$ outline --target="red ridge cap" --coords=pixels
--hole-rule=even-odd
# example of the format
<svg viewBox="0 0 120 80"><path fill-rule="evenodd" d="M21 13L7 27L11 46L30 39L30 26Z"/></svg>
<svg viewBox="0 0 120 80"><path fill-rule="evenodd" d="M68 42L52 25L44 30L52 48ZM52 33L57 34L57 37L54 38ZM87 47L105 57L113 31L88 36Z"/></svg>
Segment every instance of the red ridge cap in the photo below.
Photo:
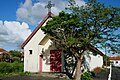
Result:
<svg viewBox="0 0 120 80"><path fill-rule="evenodd" d="M104 55L102 52L92 45L90 44L89 48L93 50L94 51L95 51L102 56Z"/></svg>

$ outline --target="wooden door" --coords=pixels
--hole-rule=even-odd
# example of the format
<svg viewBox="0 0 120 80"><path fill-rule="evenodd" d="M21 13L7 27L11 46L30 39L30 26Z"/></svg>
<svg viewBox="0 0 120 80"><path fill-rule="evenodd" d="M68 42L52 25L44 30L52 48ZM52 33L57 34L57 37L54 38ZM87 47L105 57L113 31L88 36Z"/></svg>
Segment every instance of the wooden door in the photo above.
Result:
<svg viewBox="0 0 120 80"><path fill-rule="evenodd" d="M53 72L61 72L62 71L62 67L61 54L62 51L60 50L50 50L50 71Z"/></svg>

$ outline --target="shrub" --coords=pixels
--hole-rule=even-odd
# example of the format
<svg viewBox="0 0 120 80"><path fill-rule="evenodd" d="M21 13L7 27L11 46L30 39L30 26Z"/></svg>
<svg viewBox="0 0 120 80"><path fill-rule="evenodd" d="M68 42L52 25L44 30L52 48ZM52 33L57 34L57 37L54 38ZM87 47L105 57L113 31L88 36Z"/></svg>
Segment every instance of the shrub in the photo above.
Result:
<svg viewBox="0 0 120 80"><path fill-rule="evenodd" d="M13 57L19 57L20 59L21 55L20 51L12 50L8 52L10 53L9 54Z"/></svg>
<svg viewBox="0 0 120 80"><path fill-rule="evenodd" d="M11 65L6 62L0 62L0 73L8 73L12 72L12 70Z"/></svg>
<svg viewBox="0 0 120 80"><path fill-rule="evenodd" d="M91 72L86 72L81 75L81 80L93 80L92 77L92 76Z"/></svg>
<svg viewBox="0 0 120 80"><path fill-rule="evenodd" d="M13 57L12 60L14 62L20 62L20 58L18 57Z"/></svg>
<svg viewBox="0 0 120 80"><path fill-rule="evenodd" d="M0 62L0 73L4 74L5 73L16 73L23 72L23 63L14 62L14 63Z"/></svg>
<svg viewBox="0 0 120 80"><path fill-rule="evenodd" d="M12 68L14 69L13 72L23 72L23 63L15 62L13 63L12 64Z"/></svg>

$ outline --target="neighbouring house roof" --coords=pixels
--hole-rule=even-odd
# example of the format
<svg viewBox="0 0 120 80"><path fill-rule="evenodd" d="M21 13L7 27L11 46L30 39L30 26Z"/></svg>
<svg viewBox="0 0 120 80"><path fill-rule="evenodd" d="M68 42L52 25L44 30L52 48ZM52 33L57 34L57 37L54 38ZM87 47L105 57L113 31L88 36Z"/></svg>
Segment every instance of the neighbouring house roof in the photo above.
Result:
<svg viewBox="0 0 120 80"><path fill-rule="evenodd" d="M6 49L0 48L0 61L2 61L3 53L7 53L9 51L4 50Z"/></svg>
<svg viewBox="0 0 120 80"><path fill-rule="evenodd" d="M120 60L120 56L116 56L118 57L109 57L110 60Z"/></svg>
<svg viewBox="0 0 120 80"><path fill-rule="evenodd" d="M5 50L6 49L0 48L0 53L3 52L1 53L5 52L9 52Z"/></svg>
<svg viewBox="0 0 120 80"><path fill-rule="evenodd" d="M47 15L40 23L30 35L21 46L22 50L24 47L31 39L36 33L40 28L41 26L42 28L42 25L46 22L48 18L53 17L55 15L53 13L49 12Z"/></svg>

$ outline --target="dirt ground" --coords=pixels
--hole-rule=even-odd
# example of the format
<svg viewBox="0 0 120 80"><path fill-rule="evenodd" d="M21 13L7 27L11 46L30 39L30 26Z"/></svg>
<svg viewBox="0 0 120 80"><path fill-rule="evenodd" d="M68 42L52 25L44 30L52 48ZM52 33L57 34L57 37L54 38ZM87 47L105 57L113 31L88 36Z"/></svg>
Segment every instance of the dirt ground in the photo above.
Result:
<svg viewBox="0 0 120 80"><path fill-rule="evenodd" d="M23 75L16 75L8 77L2 78L0 78L0 80L71 80L69 79L63 74L51 74L47 73L43 73L41 74L37 74ZM96 75L93 79L94 80L107 80L108 79L109 71L110 70L105 70L107 71L104 71Z"/></svg>
<svg viewBox="0 0 120 80"><path fill-rule="evenodd" d="M37 76L32 76L20 75L15 75L17 76L8 77L0 79L1 80L61 80L58 78L49 77Z"/></svg>
<svg viewBox="0 0 120 80"><path fill-rule="evenodd" d="M64 78L66 77L63 78L63 75L57 74L33 74L29 75L17 75L3 78L0 78L0 80L69 80Z"/></svg>

